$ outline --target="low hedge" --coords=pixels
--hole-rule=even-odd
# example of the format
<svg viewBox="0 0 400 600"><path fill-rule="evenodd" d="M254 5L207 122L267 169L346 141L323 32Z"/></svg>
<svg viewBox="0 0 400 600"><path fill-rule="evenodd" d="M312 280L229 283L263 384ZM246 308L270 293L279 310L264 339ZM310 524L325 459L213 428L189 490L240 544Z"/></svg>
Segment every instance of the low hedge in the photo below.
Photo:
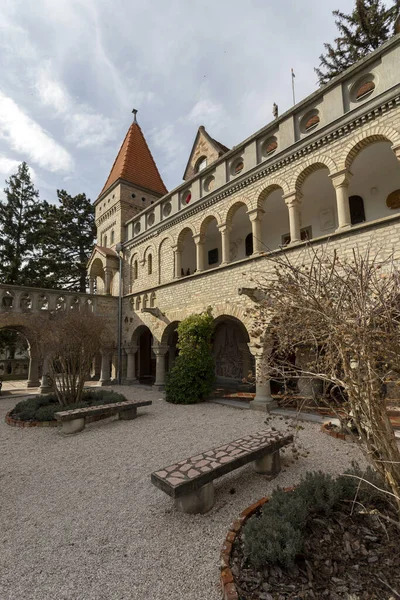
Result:
<svg viewBox="0 0 400 600"><path fill-rule="evenodd" d="M124 395L115 392L104 390L84 390L81 402L71 405L61 407L55 395L53 394L39 395L22 401L18 403L10 414L13 419L25 421L37 421L41 422L54 420L54 413L63 410L69 410L99 405L127 401Z"/></svg>

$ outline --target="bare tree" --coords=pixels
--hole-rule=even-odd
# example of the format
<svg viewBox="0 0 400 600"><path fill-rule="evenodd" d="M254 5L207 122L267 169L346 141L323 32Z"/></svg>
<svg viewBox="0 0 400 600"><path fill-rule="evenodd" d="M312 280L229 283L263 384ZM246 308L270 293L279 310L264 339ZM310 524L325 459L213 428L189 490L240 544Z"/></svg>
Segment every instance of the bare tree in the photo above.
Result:
<svg viewBox="0 0 400 600"><path fill-rule="evenodd" d="M263 376L308 377L331 383L341 391L343 399L342 409L355 423L367 456L392 490L400 514L400 453L386 409L386 384L400 374L400 271L392 258L383 257L378 253L355 251L349 259L341 258L328 246L315 250L310 245L294 261L287 256L273 259L271 275L258 280L258 286L263 292L263 299L254 307L255 323L254 336L259 336L261 344L270 344L274 339L274 351L265 361ZM302 354L304 359L295 363L289 359L295 354Z"/></svg>
<svg viewBox="0 0 400 600"><path fill-rule="evenodd" d="M85 381L89 373L92 361L101 348L107 345L107 341L113 338L110 334L108 321L103 317L97 316L88 309L71 310L67 313L61 311L53 314L48 319L43 318L36 321L35 328L42 356L47 358L48 363L49 379L59 402L63 407L80 402Z"/></svg>

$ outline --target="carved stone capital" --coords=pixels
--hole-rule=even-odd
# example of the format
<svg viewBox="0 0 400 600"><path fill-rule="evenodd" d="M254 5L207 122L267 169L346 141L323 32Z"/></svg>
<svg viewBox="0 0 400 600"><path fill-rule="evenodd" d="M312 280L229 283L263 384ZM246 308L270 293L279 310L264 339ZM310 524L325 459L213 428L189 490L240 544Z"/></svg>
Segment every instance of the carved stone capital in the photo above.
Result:
<svg viewBox="0 0 400 600"><path fill-rule="evenodd" d="M301 193L297 191L293 191L283 196L283 200L284 200L288 208L290 208L294 206L299 206L303 197Z"/></svg>
<svg viewBox="0 0 400 600"><path fill-rule="evenodd" d="M392 146L392 149L395 154L397 159L400 161L400 144ZM399 16L400 18L400 15Z"/></svg>
<svg viewBox="0 0 400 600"><path fill-rule="evenodd" d="M196 245L200 244L204 244L205 240L205 235L203 234L197 234L193 236L193 239Z"/></svg>
<svg viewBox="0 0 400 600"><path fill-rule="evenodd" d="M253 221L262 220L263 216L265 213L265 211L263 209L259 208L249 210L246 214L249 216L250 221Z"/></svg>
<svg viewBox="0 0 400 600"><path fill-rule="evenodd" d="M342 187L348 187L352 176L352 174L349 170L345 169L343 169L343 170L336 173L330 174L330 176L333 185L336 189Z"/></svg>
<svg viewBox="0 0 400 600"><path fill-rule="evenodd" d="M166 345L158 344L160 345L152 346L152 349L155 355L158 356L163 356L169 351L169 347L170 346Z"/></svg>

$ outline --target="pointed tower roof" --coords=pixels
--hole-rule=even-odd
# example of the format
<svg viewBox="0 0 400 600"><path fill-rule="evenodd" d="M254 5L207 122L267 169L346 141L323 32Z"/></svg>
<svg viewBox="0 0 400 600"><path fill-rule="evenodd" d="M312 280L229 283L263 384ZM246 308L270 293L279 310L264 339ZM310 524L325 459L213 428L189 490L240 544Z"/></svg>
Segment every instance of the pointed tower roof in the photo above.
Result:
<svg viewBox="0 0 400 600"><path fill-rule="evenodd" d="M165 195L168 191L163 182L147 143L141 129L136 120L136 112L134 111L135 116L134 120L129 129L122 144L106 182L102 190L99 195L99 197L118 180L122 179L130 183L160 195Z"/></svg>

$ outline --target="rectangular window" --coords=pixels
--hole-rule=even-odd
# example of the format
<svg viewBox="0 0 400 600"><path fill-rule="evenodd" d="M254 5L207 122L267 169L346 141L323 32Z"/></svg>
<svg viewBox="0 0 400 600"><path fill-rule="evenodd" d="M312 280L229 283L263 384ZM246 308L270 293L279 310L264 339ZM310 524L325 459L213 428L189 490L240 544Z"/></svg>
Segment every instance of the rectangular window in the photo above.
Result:
<svg viewBox="0 0 400 600"><path fill-rule="evenodd" d="M217 264L219 260L218 248L217 248L210 250L208 253L208 264L210 265Z"/></svg>

